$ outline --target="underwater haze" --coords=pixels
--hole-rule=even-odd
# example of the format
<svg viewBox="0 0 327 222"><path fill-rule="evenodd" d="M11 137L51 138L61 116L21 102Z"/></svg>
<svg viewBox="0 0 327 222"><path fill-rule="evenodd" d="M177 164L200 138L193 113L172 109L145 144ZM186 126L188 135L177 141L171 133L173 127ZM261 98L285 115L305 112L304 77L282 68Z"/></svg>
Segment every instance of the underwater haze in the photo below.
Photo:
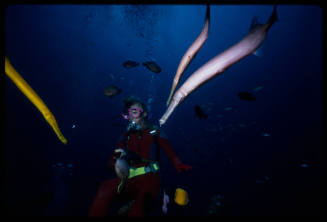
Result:
<svg viewBox="0 0 327 222"><path fill-rule="evenodd" d="M62 143L37 109L6 75L5 78L5 203L7 215L32 215L87 216L98 186L103 181L117 176L107 168L107 162L125 129L126 121L121 117L124 98L129 95L138 96L148 105L152 122L158 125L158 121L167 109L166 103L179 62L188 48L202 31L207 6L201 5L65 5L8 5L5 10L5 54L18 72L42 99L54 116L62 133L68 141L66 145ZM161 155L163 163L162 177L164 186L170 198L167 215L203 216L292 215L320 215L321 182L322 178L323 131L322 36L322 9L317 5L277 5L278 21L272 25L258 55L250 55L205 84L188 96L175 110L162 128L182 162L193 166L191 170L178 174L165 155ZM257 17L259 22L266 23L272 12L274 5L210 5L211 17L208 38L183 75L177 89L194 72L209 60L238 42L248 33L253 18ZM182 188L188 192L189 203L182 208L173 202L175 188ZM141 63L152 61L162 69L159 73L153 72ZM197 105L208 117L199 119L194 110ZM123 64L128 60L138 62L136 66L127 68ZM255 99L248 100L240 95L252 95ZM106 88L115 89L109 98Z"/></svg>

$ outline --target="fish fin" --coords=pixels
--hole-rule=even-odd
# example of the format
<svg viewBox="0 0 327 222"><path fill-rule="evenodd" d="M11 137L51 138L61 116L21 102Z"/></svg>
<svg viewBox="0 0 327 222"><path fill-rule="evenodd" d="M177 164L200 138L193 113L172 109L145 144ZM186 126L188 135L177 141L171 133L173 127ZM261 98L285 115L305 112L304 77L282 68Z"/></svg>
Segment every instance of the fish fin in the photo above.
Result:
<svg viewBox="0 0 327 222"><path fill-rule="evenodd" d="M259 48L257 48L257 50L253 52L253 55L258 56L256 57L262 58L263 56L264 43L263 42Z"/></svg>
<svg viewBox="0 0 327 222"><path fill-rule="evenodd" d="M254 29L260 25L263 25L258 22L258 18L255 16L254 16L251 22L250 29L250 31Z"/></svg>

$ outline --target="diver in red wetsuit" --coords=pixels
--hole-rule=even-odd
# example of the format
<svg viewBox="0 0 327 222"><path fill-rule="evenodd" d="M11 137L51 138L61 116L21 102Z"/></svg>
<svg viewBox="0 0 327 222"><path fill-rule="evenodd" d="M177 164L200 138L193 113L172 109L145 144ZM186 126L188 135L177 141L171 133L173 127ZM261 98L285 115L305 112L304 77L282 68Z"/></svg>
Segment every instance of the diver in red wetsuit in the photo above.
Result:
<svg viewBox="0 0 327 222"><path fill-rule="evenodd" d="M129 211L128 216L145 216L145 206L153 206L158 196L160 189L160 183L159 166L158 162L150 159L150 153L151 145L156 142L159 147L163 150L179 173L184 170L188 170L193 167L182 163L172 148L167 139L163 137L159 130L148 121L147 114L146 105L139 100L133 97L129 97L124 100L125 106L125 111L124 118L129 120L129 124L126 131L123 135L122 140L118 143L114 153L109 160L109 167L113 170L116 159L123 153L128 152L133 159L130 163L129 177L123 185L119 178L110 179L102 183L99 187L90 209L89 216L94 217L103 217L108 215L109 208L112 202L116 200L135 200Z"/></svg>

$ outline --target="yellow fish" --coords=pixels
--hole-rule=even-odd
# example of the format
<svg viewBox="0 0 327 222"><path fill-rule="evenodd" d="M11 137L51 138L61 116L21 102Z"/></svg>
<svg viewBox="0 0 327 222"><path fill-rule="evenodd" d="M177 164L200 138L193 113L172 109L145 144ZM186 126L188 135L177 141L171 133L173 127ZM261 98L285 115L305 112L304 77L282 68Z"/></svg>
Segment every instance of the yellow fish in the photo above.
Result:
<svg viewBox="0 0 327 222"><path fill-rule="evenodd" d="M42 114L46 120L53 129L56 134L62 143L67 144L67 140L66 139L61 132L59 128L55 118L48 108L42 100L36 93L20 75L11 64L8 58L6 56L5 58L5 72L7 75L14 83L25 96L33 103Z"/></svg>
<svg viewBox="0 0 327 222"><path fill-rule="evenodd" d="M174 200L176 204L181 205L179 206L184 206L188 204L189 200L188 198L188 194L185 190L181 188L177 188L175 192Z"/></svg>

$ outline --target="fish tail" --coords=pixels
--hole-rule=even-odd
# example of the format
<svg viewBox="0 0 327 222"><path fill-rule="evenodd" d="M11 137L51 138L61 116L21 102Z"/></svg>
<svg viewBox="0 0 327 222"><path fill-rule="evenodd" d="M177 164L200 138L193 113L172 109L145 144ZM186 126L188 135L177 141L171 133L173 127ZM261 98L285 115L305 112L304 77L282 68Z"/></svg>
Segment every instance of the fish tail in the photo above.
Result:
<svg viewBox="0 0 327 222"><path fill-rule="evenodd" d="M207 4L206 7L206 15L205 20L209 20L210 18L210 4Z"/></svg>
<svg viewBox="0 0 327 222"><path fill-rule="evenodd" d="M274 8L272 13L267 23L271 25L270 26L277 21L279 21L277 14L277 5L274 5Z"/></svg>

